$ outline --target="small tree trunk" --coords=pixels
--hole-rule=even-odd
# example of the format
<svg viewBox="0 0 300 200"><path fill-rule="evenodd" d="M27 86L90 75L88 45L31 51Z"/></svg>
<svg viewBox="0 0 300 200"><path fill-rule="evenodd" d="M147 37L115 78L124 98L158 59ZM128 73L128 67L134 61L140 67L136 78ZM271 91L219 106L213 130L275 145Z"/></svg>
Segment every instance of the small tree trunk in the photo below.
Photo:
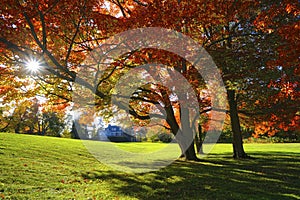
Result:
<svg viewBox="0 0 300 200"><path fill-rule="evenodd" d="M197 154L200 154L201 149L201 145L200 138L199 134L196 134L195 137L195 142Z"/></svg>
<svg viewBox="0 0 300 200"><path fill-rule="evenodd" d="M20 124L18 123L15 128L15 133L18 133L16 134L20 133Z"/></svg>
<svg viewBox="0 0 300 200"><path fill-rule="evenodd" d="M38 135L41 135L41 123L38 119Z"/></svg>
<svg viewBox="0 0 300 200"><path fill-rule="evenodd" d="M230 109L229 112L230 112L231 126L233 134L233 157L236 158L246 158L250 157L245 153L243 146L242 135L241 131L239 118L238 114L237 103L235 95L235 90L227 90L228 100Z"/></svg>
<svg viewBox="0 0 300 200"><path fill-rule="evenodd" d="M203 142L202 137L202 127L199 123L198 126L198 135L196 132L195 138L195 142L196 146L197 154L204 154L202 146Z"/></svg>
<svg viewBox="0 0 300 200"><path fill-rule="evenodd" d="M76 128L76 124L75 123L77 122L73 121L72 123L71 136L72 139L80 139L78 132Z"/></svg>

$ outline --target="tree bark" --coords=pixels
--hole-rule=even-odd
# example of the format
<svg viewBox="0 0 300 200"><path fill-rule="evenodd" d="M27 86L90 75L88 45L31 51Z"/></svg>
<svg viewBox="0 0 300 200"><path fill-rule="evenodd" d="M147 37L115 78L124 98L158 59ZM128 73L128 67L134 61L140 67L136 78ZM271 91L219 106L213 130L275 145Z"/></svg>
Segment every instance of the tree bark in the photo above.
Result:
<svg viewBox="0 0 300 200"><path fill-rule="evenodd" d="M201 154L205 153L203 151L202 145L203 143L202 136L202 128L201 124L198 124L198 135L196 132L195 138L195 142L196 146L197 154Z"/></svg>
<svg viewBox="0 0 300 200"><path fill-rule="evenodd" d="M174 112L172 107L170 104L165 107L167 118L166 120L170 127L173 134L176 138L181 149L182 154L181 154L180 158L185 158L186 160L190 160L199 161L199 158L197 158L194 145L194 141L190 142L192 143L190 144L185 143L190 140L186 138L183 137L189 137L192 132L187 133L189 132L187 131L191 131L191 130L187 124L187 119L183 120L182 123L182 127L185 127L182 129L181 130L176 120Z"/></svg>
<svg viewBox="0 0 300 200"><path fill-rule="evenodd" d="M76 123L75 121L72 122L71 137L73 139L80 139L78 132L76 128L75 122Z"/></svg>
<svg viewBox="0 0 300 200"><path fill-rule="evenodd" d="M250 157L245 153L243 146L242 136L239 118L238 114L237 103L236 97L235 90L227 90L228 99L230 116L231 122L231 126L233 134L233 157L236 158L246 158Z"/></svg>
<svg viewBox="0 0 300 200"><path fill-rule="evenodd" d="M18 123L15 128L15 133L19 134L20 132L20 124Z"/></svg>
<svg viewBox="0 0 300 200"><path fill-rule="evenodd" d="M190 160L197 161L199 160L196 155L195 146L194 136L193 131L191 127L189 115L189 108L184 105L180 107L180 114L182 131L184 135L184 143L190 143L187 145L185 144L184 149L184 156L186 160Z"/></svg>
<svg viewBox="0 0 300 200"><path fill-rule="evenodd" d="M193 141L185 152L184 155L184 156L186 160L197 161L201 160L197 157L195 150L194 143Z"/></svg>

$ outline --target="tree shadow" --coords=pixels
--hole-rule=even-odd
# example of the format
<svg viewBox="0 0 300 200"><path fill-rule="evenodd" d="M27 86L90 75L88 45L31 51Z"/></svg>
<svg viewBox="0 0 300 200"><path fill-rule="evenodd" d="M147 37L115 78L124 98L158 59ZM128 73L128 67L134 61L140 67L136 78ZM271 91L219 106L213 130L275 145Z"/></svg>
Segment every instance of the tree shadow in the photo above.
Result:
<svg viewBox="0 0 300 200"><path fill-rule="evenodd" d="M117 194L121 194L140 199L290 199L300 197L299 187L300 183L299 179L300 171L299 167L300 161L300 154L285 154L281 152L272 152L270 153L253 153L256 159L252 160L236 160L229 158L227 154L215 156L212 155L200 162L186 162L178 160L169 166L158 171L138 174L133 174L115 171L88 171L81 174L84 179L97 180L102 180L113 184L112 190Z"/></svg>

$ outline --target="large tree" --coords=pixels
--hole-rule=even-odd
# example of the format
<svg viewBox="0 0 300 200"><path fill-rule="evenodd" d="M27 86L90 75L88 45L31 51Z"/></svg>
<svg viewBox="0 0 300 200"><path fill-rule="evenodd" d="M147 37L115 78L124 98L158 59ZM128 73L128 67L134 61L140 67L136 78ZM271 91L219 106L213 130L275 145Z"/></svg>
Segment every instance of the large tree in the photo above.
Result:
<svg viewBox="0 0 300 200"><path fill-rule="evenodd" d="M297 1L262 1L258 2L252 1L212 1L208 2L194 1L156 1L143 8L143 11L133 14L131 23L133 27L149 26L162 26L176 30L188 35L202 44L205 48L213 57L215 62L221 70L222 76L227 88L229 111L233 136L233 143L234 157L239 158L243 158L248 157L243 148L239 116L239 109L243 107L242 113L256 120L260 119L256 116L265 117L269 113L284 112L283 105L288 106L292 111L285 111L290 117L295 115L298 111L295 106L291 106L292 102L296 103L296 98L299 94L296 89L298 85L297 79L294 75L297 71L299 63L297 55L299 45L295 45L297 38L295 38L299 24L299 5ZM294 101L289 101L291 105L282 103L278 105L278 89L283 86L276 87L277 93L269 85L275 82L279 80L289 82L282 85L289 85L289 93L293 95ZM264 107L263 111L259 112L264 105L264 103L269 104L268 108ZM260 108L256 106L258 101L265 101L259 104ZM179 68L185 69L185 62ZM289 75L285 74L288 70ZM284 73L278 73L279 70ZM142 18L146 20L138 20ZM283 50L287 50L286 54Z"/></svg>

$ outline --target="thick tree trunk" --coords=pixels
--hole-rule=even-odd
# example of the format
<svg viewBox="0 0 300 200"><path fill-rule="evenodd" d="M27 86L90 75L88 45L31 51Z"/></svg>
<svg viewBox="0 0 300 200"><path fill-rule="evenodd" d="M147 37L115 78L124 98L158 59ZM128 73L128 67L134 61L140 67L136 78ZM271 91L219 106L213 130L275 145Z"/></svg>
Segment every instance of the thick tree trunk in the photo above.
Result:
<svg viewBox="0 0 300 200"><path fill-rule="evenodd" d="M188 108L183 106L179 108L180 112L181 124L182 129L180 129L179 125L176 119L172 104L169 98L169 96L166 90L162 89L161 92L165 105L164 110L165 108L166 114L166 120L170 127L172 132L176 139L180 147L182 152L180 157L184 157L187 160L192 160L197 161L199 160L196 155L194 144L194 140L192 132L190 125L189 116L189 112Z"/></svg>
<svg viewBox="0 0 300 200"><path fill-rule="evenodd" d="M241 131L240 123L238 114L237 103L236 99L235 90L227 90L228 99L229 105L230 110L228 111L230 112L231 126L233 134L233 157L236 158L246 158L250 157L245 153L243 146L242 136Z"/></svg>
<svg viewBox="0 0 300 200"><path fill-rule="evenodd" d="M181 158L185 158L187 160L192 160L197 161L199 160L196 155L193 138L186 138L192 136L192 132L187 132L191 130L188 125L186 120L183 120L182 123L182 127L185 127L181 130L177 122L176 121L173 109L171 105L169 105L165 107L165 109L167 114L167 118L166 120L168 124L169 124L173 134L176 138L181 149Z"/></svg>
<svg viewBox="0 0 300 200"><path fill-rule="evenodd" d="M195 144L193 141L191 145L190 143L190 146L186 149L182 148L182 145L179 144L182 154L181 152L180 158L184 158L185 160L192 161L199 161L201 160L197 157L195 149Z"/></svg>
<svg viewBox="0 0 300 200"><path fill-rule="evenodd" d="M194 142L192 142L186 151L185 150L184 156L186 160L199 161L199 159L196 155L194 144Z"/></svg>
<svg viewBox="0 0 300 200"><path fill-rule="evenodd" d="M189 118L189 110L187 107L183 106L181 108L180 106L180 111L181 125L182 129L183 137L179 142L182 149L182 152L186 160L190 160L197 161L199 160L196 155L194 139L194 135L192 130Z"/></svg>

